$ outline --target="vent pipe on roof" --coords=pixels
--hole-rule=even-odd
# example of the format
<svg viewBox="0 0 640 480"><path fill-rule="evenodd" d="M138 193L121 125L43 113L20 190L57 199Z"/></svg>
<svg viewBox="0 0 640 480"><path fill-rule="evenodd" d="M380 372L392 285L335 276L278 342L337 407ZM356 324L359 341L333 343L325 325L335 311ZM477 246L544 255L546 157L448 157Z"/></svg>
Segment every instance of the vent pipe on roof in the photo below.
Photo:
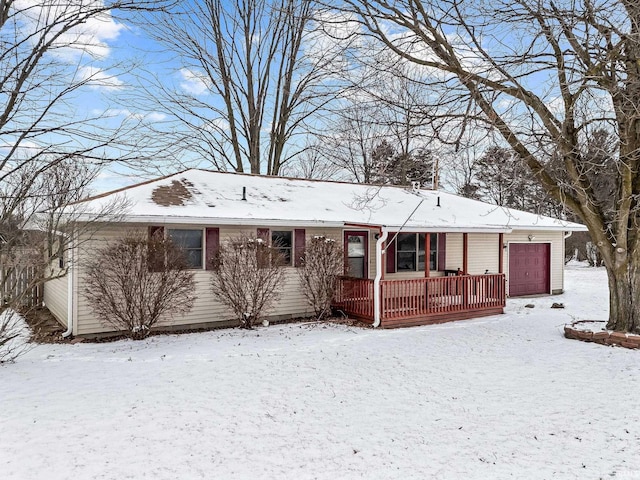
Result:
<svg viewBox="0 0 640 480"><path fill-rule="evenodd" d="M438 196L437 199L437 207L441 207L440 200L440 196Z"/></svg>
<svg viewBox="0 0 640 480"><path fill-rule="evenodd" d="M246 198L246 187L243 187L242 192L242 200L244 201L248 200Z"/></svg>

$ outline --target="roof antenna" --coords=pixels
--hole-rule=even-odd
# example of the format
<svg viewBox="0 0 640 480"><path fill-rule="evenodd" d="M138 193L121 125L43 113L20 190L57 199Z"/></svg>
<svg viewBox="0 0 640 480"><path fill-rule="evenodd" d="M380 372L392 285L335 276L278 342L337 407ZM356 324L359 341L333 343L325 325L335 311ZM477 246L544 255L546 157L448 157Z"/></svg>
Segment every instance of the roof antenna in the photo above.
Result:
<svg viewBox="0 0 640 480"><path fill-rule="evenodd" d="M242 192L242 200L244 201L248 200L246 198L246 187L243 187Z"/></svg>

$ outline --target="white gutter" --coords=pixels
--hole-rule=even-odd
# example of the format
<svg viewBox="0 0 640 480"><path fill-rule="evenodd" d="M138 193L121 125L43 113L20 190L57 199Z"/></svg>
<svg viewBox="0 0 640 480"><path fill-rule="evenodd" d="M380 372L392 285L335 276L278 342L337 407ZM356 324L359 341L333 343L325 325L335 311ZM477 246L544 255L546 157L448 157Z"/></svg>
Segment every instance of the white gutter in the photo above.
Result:
<svg viewBox="0 0 640 480"><path fill-rule="evenodd" d="M141 223L162 224L197 225L203 225L207 224L239 226L268 226L291 227L330 227L341 228L345 225L345 221L325 220L296 220L243 217L232 218L196 216L133 215L119 216L102 216L98 218L94 216L86 214L76 216L73 220L79 222L87 221L94 222Z"/></svg>
<svg viewBox="0 0 640 480"><path fill-rule="evenodd" d="M381 322L381 306L380 283L382 276L384 267L382 264L383 246L388 236L388 231L386 227L381 227L381 234L376 243L376 275L374 281L374 320L373 327L375 328L379 326Z"/></svg>
<svg viewBox="0 0 640 480"><path fill-rule="evenodd" d="M573 231L569 230L571 231L567 231L564 235L564 238L565 240L570 237L571 237L571 236L573 232Z"/></svg>
<svg viewBox="0 0 640 480"><path fill-rule="evenodd" d="M74 259L74 252L75 248L73 240L73 232L69 238L69 246L67 262L67 278L68 282L67 287L68 290L67 295L67 330L61 334L63 338L66 338L73 334L73 326L74 322L73 309L74 301L73 297L74 285L73 273Z"/></svg>

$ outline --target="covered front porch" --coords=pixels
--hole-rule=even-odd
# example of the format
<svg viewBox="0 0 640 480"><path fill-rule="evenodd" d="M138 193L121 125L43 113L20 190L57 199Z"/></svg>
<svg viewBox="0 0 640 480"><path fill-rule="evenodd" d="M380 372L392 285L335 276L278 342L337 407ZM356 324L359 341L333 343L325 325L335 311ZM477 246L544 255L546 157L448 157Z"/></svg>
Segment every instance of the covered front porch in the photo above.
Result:
<svg viewBox="0 0 640 480"><path fill-rule="evenodd" d="M333 308L349 316L371 323L374 327L391 328L437 323L503 313L507 294L504 265L504 229L483 230L472 235L465 231L434 232L424 231L418 227L397 230L378 226L378 231L344 230L346 274L339 278L333 301ZM370 251L374 261L370 263L368 259ZM476 246L471 255L470 243Z"/></svg>
<svg viewBox="0 0 640 480"><path fill-rule="evenodd" d="M438 323L503 313L506 298L504 274L485 274L481 275L461 275L412 279L384 280L379 281L379 326L383 328L391 328ZM333 307L347 315L372 323L376 321L375 280L354 277L339 277Z"/></svg>

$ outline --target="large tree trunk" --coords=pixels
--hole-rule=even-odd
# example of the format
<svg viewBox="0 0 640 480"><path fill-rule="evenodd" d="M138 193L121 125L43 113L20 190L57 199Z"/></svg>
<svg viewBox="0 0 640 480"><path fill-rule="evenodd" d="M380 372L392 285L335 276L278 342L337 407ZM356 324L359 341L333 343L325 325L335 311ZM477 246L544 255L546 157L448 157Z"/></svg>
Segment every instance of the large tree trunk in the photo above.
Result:
<svg viewBox="0 0 640 480"><path fill-rule="evenodd" d="M609 319L606 327L611 330L636 333L640 334L640 262L637 258L633 257L630 261L620 266L607 267L608 278L610 297L610 306Z"/></svg>

